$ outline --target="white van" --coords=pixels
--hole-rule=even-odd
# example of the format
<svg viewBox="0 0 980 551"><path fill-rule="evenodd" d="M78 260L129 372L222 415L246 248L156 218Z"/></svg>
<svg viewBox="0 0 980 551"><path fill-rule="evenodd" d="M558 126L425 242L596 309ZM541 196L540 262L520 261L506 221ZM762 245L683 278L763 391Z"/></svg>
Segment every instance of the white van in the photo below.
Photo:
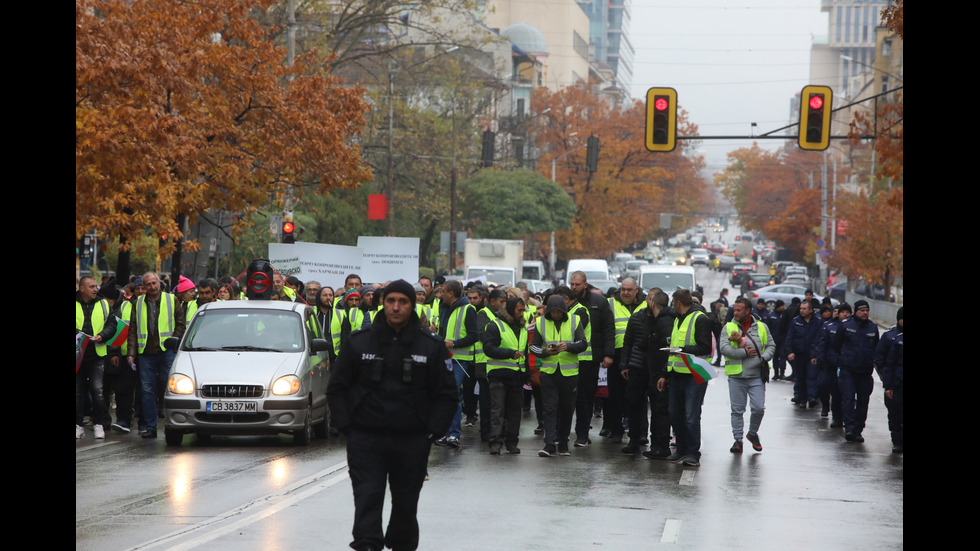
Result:
<svg viewBox="0 0 980 551"><path fill-rule="evenodd" d="M609 281L613 278L611 278L607 261L603 259L573 259L568 261L565 280L565 284L568 285L572 274L577 271L585 272L587 281L591 283L594 281Z"/></svg>
<svg viewBox="0 0 980 551"><path fill-rule="evenodd" d="M662 289L666 294L670 295L676 290L680 289L697 290L695 270L692 266L649 265L640 267L638 285L645 291L655 287Z"/></svg>
<svg viewBox="0 0 980 551"><path fill-rule="evenodd" d="M538 280L544 280L546 276L545 264L541 261L533 260L522 260L522 274L521 279Z"/></svg>

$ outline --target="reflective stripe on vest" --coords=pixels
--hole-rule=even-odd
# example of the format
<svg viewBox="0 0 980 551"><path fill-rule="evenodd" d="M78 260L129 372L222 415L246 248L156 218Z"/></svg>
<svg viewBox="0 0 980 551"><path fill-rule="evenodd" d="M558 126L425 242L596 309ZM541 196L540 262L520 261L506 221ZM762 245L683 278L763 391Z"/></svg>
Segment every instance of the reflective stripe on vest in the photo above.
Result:
<svg viewBox="0 0 980 551"><path fill-rule="evenodd" d="M609 297L609 304L614 316L615 340L615 348L619 349L623 347L627 325L632 314L647 306L645 301L639 303L639 305L631 312L627 306L614 297Z"/></svg>
<svg viewBox="0 0 980 551"><path fill-rule="evenodd" d="M488 363L490 359L483 353L483 347L482 338L475 343L475 363ZM488 307L483 307L478 313L486 312L488 319L488 324L494 322L498 319L492 311ZM482 328L478 327L478 333L480 329L485 331L486 327Z"/></svg>
<svg viewBox="0 0 980 551"><path fill-rule="evenodd" d="M587 347L585 351L578 355L578 361L585 361L592 360L592 347L591 338L593 325L589 316L588 308L580 303L576 302L569 311L568 313L570 317L574 315L577 317L576 311L580 309L584 311L586 319L590 321L584 328L585 337L587 343Z"/></svg>
<svg viewBox="0 0 980 551"><path fill-rule="evenodd" d="M343 321L350 315L351 318L350 327L351 332L360 329L364 322L364 313L360 310L356 308L352 310L335 310L331 323L331 338L333 345L335 354L339 356L341 343Z"/></svg>
<svg viewBox="0 0 980 551"><path fill-rule="evenodd" d="M470 304L465 305L454 309L449 318L446 333L447 337L451 336L450 340L455 342L467 336L465 325L465 312L470 311L475 315L476 311L474 307ZM470 347L464 348L452 348L450 351L455 359L462 361L473 361L475 357L474 350L476 346L472 345Z"/></svg>
<svg viewBox="0 0 980 551"><path fill-rule="evenodd" d="M500 331L501 341L499 347L524 352L527 350L527 331L522 328L520 336L515 335L513 329L501 319L494 318L491 323L495 323ZM502 369L520 370L522 359L501 359L487 358L487 371L489 372L495 369Z"/></svg>
<svg viewBox="0 0 980 551"><path fill-rule="evenodd" d="M739 358L733 358L725 357L725 375L736 375L742 373L743 359ZM767 346L768 340L768 333L764 323L754 319L761 343L763 349ZM734 331L741 333L741 326L737 323L733 321L726 324L724 329L726 337ZM732 346L737 346L739 343L729 340ZM760 357L763 350L758 350Z"/></svg>
<svg viewBox="0 0 980 551"><path fill-rule="evenodd" d="M158 330L161 348L165 339L173 336L175 324L175 296L169 293L162 292L160 299L160 310L158 313ZM136 307L136 316L138 328L137 337L138 353L142 354L145 348L148 336L147 327L148 323L145 305L146 295L140 295L137 300Z"/></svg>
<svg viewBox="0 0 980 551"><path fill-rule="evenodd" d="M437 333L440 326L440 311L441 299L434 299L430 307L431 313L431 317L429 320L430 324L436 327L436 331Z"/></svg>
<svg viewBox="0 0 980 551"><path fill-rule="evenodd" d="M96 305L102 308L102 315L96 316L96 306L93 305L91 322L93 331L92 336L98 335L104 329L110 313L108 304L105 299L98 299ZM84 314L83 309L80 303L76 301L76 330L80 332L84 324ZM102 357L106 356L107 346L105 343L95 344L95 349L98 356Z"/></svg>
<svg viewBox="0 0 980 551"><path fill-rule="evenodd" d="M185 318L187 324L189 325L194 315L198 309L198 304L197 300L191 300L187 305L187 312Z"/></svg>
<svg viewBox="0 0 980 551"><path fill-rule="evenodd" d="M544 316L538 321L536 329L541 335L545 346L562 342L570 344L574 341L574 336L579 323L579 317L570 315L568 321L558 328L554 321ZM552 375L558 368L569 375L577 375L579 371L579 362L581 355L565 351L556 355L544 357L539 357L537 365L541 372Z"/></svg>
<svg viewBox="0 0 980 551"><path fill-rule="evenodd" d="M697 344L694 340L694 322L697 317L706 315L698 309L689 315L684 321L682 326L677 325L679 320L675 319L670 343L670 347L682 347ZM668 358L667 365L668 371L674 371L680 373L690 373L690 369L685 365L683 359L679 356L675 354L671 354Z"/></svg>

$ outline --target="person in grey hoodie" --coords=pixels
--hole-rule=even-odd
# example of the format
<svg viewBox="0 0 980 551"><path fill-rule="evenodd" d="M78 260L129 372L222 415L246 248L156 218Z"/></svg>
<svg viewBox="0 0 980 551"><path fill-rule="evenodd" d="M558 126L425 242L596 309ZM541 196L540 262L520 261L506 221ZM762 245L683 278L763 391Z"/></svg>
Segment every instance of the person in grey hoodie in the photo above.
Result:
<svg viewBox="0 0 980 551"><path fill-rule="evenodd" d="M756 452L762 452L762 447L758 433L764 413L765 405L765 385L769 379L769 362L775 354L775 343L765 324L752 317L752 304L747 298L739 297L733 305L733 320L724 326L720 347L722 355L726 358L725 371L728 380L731 405L731 421L734 439L734 445L729 450L733 453L741 453L743 448L744 413L748 402L751 411L748 431L746 435Z"/></svg>

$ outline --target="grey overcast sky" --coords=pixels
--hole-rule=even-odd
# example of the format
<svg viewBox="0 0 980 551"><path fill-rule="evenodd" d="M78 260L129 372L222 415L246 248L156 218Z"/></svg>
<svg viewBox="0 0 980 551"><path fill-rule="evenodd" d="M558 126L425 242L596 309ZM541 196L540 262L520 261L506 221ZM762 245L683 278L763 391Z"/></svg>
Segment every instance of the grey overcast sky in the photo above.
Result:
<svg viewBox="0 0 980 551"><path fill-rule="evenodd" d="M676 88L679 106L688 112L690 120L699 126L699 135L752 135L751 122L757 122L756 135L796 122L790 111L790 101L808 82L812 38L827 36L827 14L820 11L820 0L633 0L629 35L635 49L634 72L630 95L643 100L649 88L663 86ZM697 149L706 159L711 174L725 168L727 152L751 145L751 140L703 140ZM775 149L785 143L778 140L759 140L760 147ZM777 133L796 133L795 129Z"/></svg>

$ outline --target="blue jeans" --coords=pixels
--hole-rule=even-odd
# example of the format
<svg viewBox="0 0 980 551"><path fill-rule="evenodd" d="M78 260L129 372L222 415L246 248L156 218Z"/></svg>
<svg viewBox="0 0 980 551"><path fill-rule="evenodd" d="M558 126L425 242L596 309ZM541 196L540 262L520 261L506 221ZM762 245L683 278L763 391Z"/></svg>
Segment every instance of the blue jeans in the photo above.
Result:
<svg viewBox="0 0 980 551"><path fill-rule="evenodd" d="M749 433L757 434L764 414L765 406L765 385L759 377L746 378L728 377L731 407L731 421L734 439L738 441L742 441L744 429L744 413L748 404L750 409Z"/></svg>
<svg viewBox="0 0 980 551"><path fill-rule="evenodd" d="M140 419L140 430L149 429L157 430L157 391L166 387L170 369L175 357L175 351L164 351L156 354L146 355L139 355L137 360L142 392L142 415Z"/></svg>
<svg viewBox="0 0 980 551"><path fill-rule="evenodd" d="M692 375L671 373L669 381L669 411L672 425L676 438L676 451L680 456L700 459L701 429L701 414L703 401L707 387L707 383L697 384Z"/></svg>
<svg viewBox="0 0 980 551"><path fill-rule="evenodd" d="M452 359L453 369L457 391L463 387L463 382L467 375L472 373L472 362L469 361ZM449 436L459 438L461 433L462 402L459 403L451 425L446 435Z"/></svg>

